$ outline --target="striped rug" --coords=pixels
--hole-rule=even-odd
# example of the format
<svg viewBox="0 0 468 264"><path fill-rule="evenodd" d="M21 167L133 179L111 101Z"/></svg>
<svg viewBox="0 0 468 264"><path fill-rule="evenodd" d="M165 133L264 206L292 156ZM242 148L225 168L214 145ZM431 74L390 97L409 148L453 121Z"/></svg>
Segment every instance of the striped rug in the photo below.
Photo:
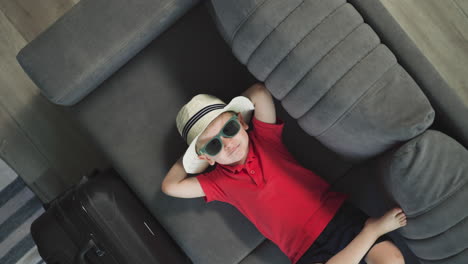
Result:
<svg viewBox="0 0 468 264"><path fill-rule="evenodd" d="M45 263L40 257L31 235L30 230L31 223L40 215L44 212L40 201L29 189L18 175L5 163L0 158L0 264L34 264Z"/></svg>

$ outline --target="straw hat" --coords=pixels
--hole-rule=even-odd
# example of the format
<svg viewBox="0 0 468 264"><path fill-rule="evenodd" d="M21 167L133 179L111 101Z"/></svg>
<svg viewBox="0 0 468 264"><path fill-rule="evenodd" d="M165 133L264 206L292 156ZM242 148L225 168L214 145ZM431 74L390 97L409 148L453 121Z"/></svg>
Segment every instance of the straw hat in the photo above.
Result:
<svg viewBox="0 0 468 264"><path fill-rule="evenodd" d="M183 165L186 172L192 174L199 173L205 170L209 165L208 161L199 159L195 149L195 147L197 140L200 135L216 117L225 112L231 111L242 114L243 118L247 124L250 120L254 107L253 103L246 97L242 96L238 96L232 99L229 104L226 105L222 100L214 96L206 94L200 94L193 97L187 104L182 107L177 116L176 121L177 129L189 146L183 157Z"/></svg>

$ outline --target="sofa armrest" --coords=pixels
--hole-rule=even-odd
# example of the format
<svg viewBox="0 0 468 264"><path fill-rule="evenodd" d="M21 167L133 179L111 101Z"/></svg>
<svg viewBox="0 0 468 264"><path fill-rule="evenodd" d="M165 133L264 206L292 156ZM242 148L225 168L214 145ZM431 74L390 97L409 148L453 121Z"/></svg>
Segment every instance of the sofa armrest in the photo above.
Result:
<svg viewBox="0 0 468 264"><path fill-rule="evenodd" d="M152 40L164 31L199 1L197 0L161 0L157 1L147 0L138 1L116 0L82 0L45 31L23 48L17 56L17 60L29 76L39 88L44 96L52 102L61 105L72 105L78 102L93 90L129 60Z"/></svg>
<svg viewBox="0 0 468 264"><path fill-rule="evenodd" d="M392 152L387 153L380 162L380 172L386 192L403 208L408 218L408 225L398 230L405 239L409 247L420 259L435 261L429 263L468 263L466 249L468 245L468 212L465 208L468 195L468 151L459 143L442 133L433 130L429 130L401 146Z"/></svg>
<svg viewBox="0 0 468 264"><path fill-rule="evenodd" d="M412 252L424 263L439 264L468 263L467 247L468 243L468 212L465 208L468 197L468 152L460 143L440 132L433 130L427 130L422 134L403 144L377 157L351 169L344 177L334 184L334 189L339 191L348 193L352 202L368 214L375 217L380 216L392 207L399 206L403 209L408 218L408 225L398 230Z"/></svg>

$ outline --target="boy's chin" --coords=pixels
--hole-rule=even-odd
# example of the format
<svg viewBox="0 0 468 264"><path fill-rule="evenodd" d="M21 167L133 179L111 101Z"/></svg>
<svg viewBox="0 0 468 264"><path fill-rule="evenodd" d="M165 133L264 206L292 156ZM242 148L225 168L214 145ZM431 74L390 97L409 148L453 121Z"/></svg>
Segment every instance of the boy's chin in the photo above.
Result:
<svg viewBox="0 0 468 264"><path fill-rule="evenodd" d="M240 164L240 162L241 162L243 158L241 156L240 158L231 160L224 163L222 163L218 162L218 163L223 165L234 166Z"/></svg>

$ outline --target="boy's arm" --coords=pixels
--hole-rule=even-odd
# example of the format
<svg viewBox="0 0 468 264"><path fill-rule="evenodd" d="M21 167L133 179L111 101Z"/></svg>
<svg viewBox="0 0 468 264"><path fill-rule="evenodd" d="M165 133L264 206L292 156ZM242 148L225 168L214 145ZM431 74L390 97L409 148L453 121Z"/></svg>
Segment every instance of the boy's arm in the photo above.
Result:
<svg viewBox="0 0 468 264"><path fill-rule="evenodd" d="M181 198L193 198L206 196L197 178L195 177L187 177L187 173L186 173L182 163L182 157L177 160L177 161L172 167L169 171L162 183L161 190L166 194L170 196Z"/></svg>
<svg viewBox="0 0 468 264"><path fill-rule="evenodd" d="M254 115L256 119L265 123L276 124L276 113L273 99L271 94L265 86L261 82L253 85L246 90L241 95L246 97L250 99L254 105L255 108Z"/></svg>

